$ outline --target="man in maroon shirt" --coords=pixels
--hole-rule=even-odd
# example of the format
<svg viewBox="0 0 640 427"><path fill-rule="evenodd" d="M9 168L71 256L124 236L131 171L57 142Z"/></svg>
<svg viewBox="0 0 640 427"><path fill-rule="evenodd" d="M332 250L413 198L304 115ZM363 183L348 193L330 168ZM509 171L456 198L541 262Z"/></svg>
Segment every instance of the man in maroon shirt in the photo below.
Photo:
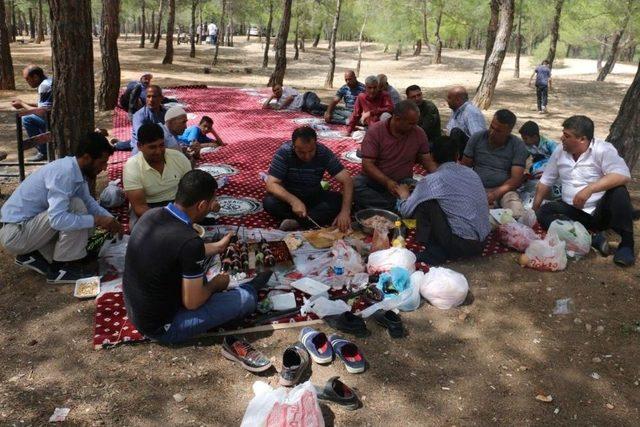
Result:
<svg viewBox="0 0 640 427"><path fill-rule="evenodd" d="M388 93L379 89L379 83L376 76L370 76L365 79L365 92L358 95L354 107L354 111L349 120L347 132L350 135L361 121L363 125L370 126L380 120L380 116L385 112L390 113L393 111L394 105Z"/></svg>
<svg viewBox="0 0 640 427"><path fill-rule="evenodd" d="M395 211L398 197L398 185L403 184L415 184L413 177L413 167L416 163L421 165L429 172L435 171L435 165L429 153L428 139L424 131L417 125L420 115L418 107L409 99L396 104L391 118L375 123L368 129L362 144L362 173L355 178L355 197L356 209L373 208L378 208Z"/></svg>

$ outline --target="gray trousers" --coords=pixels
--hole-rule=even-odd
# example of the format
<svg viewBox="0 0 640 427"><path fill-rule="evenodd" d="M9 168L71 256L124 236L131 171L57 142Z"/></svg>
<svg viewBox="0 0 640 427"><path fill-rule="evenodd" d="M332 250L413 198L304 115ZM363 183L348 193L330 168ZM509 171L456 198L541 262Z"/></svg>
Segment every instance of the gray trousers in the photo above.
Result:
<svg viewBox="0 0 640 427"><path fill-rule="evenodd" d="M85 229L69 231L59 231L52 228L49 221L48 212L44 211L31 219L20 223L6 223L0 230L0 243L6 250L15 255L22 255L37 251L49 262L55 261L62 262L76 261L85 257L87 253L86 248L91 229ZM70 202L70 211L79 215L87 214L86 206L80 198L72 198Z"/></svg>
<svg viewBox="0 0 640 427"><path fill-rule="evenodd" d="M345 108L346 107L336 106L332 113L331 119L331 123L338 124L347 124L353 112L353 110Z"/></svg>

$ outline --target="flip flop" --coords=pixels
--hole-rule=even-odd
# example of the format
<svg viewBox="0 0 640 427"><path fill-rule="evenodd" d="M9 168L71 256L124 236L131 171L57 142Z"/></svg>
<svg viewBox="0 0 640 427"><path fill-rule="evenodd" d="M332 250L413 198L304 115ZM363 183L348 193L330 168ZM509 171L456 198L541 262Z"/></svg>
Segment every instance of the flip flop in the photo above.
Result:
<svg viewBox="0 0 640 427"><path fill-rule="evenodd" d="M334 353L342 360L345 365L347 371L352 374L365 372L366 367L366 363L363 355L355 344L335 334L329 335L329 340L333 348Z"/></svg>
<svg viewBox="0 0 640 427"><path fill-rule="evenodd" d="M359 408L361 404L360 399L352 389L339 380L339 376L334 376L327 381L324 387L314 386L315 387L318 399L336 403L348 410L354 410Z"/></svg>

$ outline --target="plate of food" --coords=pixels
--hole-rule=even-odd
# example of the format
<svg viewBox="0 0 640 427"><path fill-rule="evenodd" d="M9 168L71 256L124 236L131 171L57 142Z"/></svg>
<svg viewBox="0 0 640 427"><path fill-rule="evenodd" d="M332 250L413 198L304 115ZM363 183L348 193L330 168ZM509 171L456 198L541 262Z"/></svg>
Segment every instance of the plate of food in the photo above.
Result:
<svg viewBox="0 0 640 427"><path fill-rule="evenodd" d="M362 210L356 213L355 217L357 222L362 228L365 233L373 234L374 229L378 228L379 229L385 228L390 231L394 226L395 221L401 220L399 216L393 212L381 209L370 208Z"/></svg>
<svg viewBox="0 0 640 427"><path fill-rule="evenodd" d="M94 298L99 294L100 290L100 277L96 276L93 277L85 278L77 280L74 291L74 296L79 299Z"/></svg>

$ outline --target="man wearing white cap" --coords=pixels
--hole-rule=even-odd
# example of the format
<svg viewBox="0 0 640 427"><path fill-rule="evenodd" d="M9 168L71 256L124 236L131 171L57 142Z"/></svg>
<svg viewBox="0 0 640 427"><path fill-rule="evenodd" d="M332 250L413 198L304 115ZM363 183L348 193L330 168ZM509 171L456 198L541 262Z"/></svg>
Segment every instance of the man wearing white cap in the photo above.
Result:
<svg viewBox="0 0 640 427"><path fill-rule="evenodd" d="M182 151L182 147L178 139L186 129L187 119L187 113L181 106L173 106L166 111L164 119L164 124L160 124L164 133L164 142L165 148L179 150L177 151Z"/></svg>

